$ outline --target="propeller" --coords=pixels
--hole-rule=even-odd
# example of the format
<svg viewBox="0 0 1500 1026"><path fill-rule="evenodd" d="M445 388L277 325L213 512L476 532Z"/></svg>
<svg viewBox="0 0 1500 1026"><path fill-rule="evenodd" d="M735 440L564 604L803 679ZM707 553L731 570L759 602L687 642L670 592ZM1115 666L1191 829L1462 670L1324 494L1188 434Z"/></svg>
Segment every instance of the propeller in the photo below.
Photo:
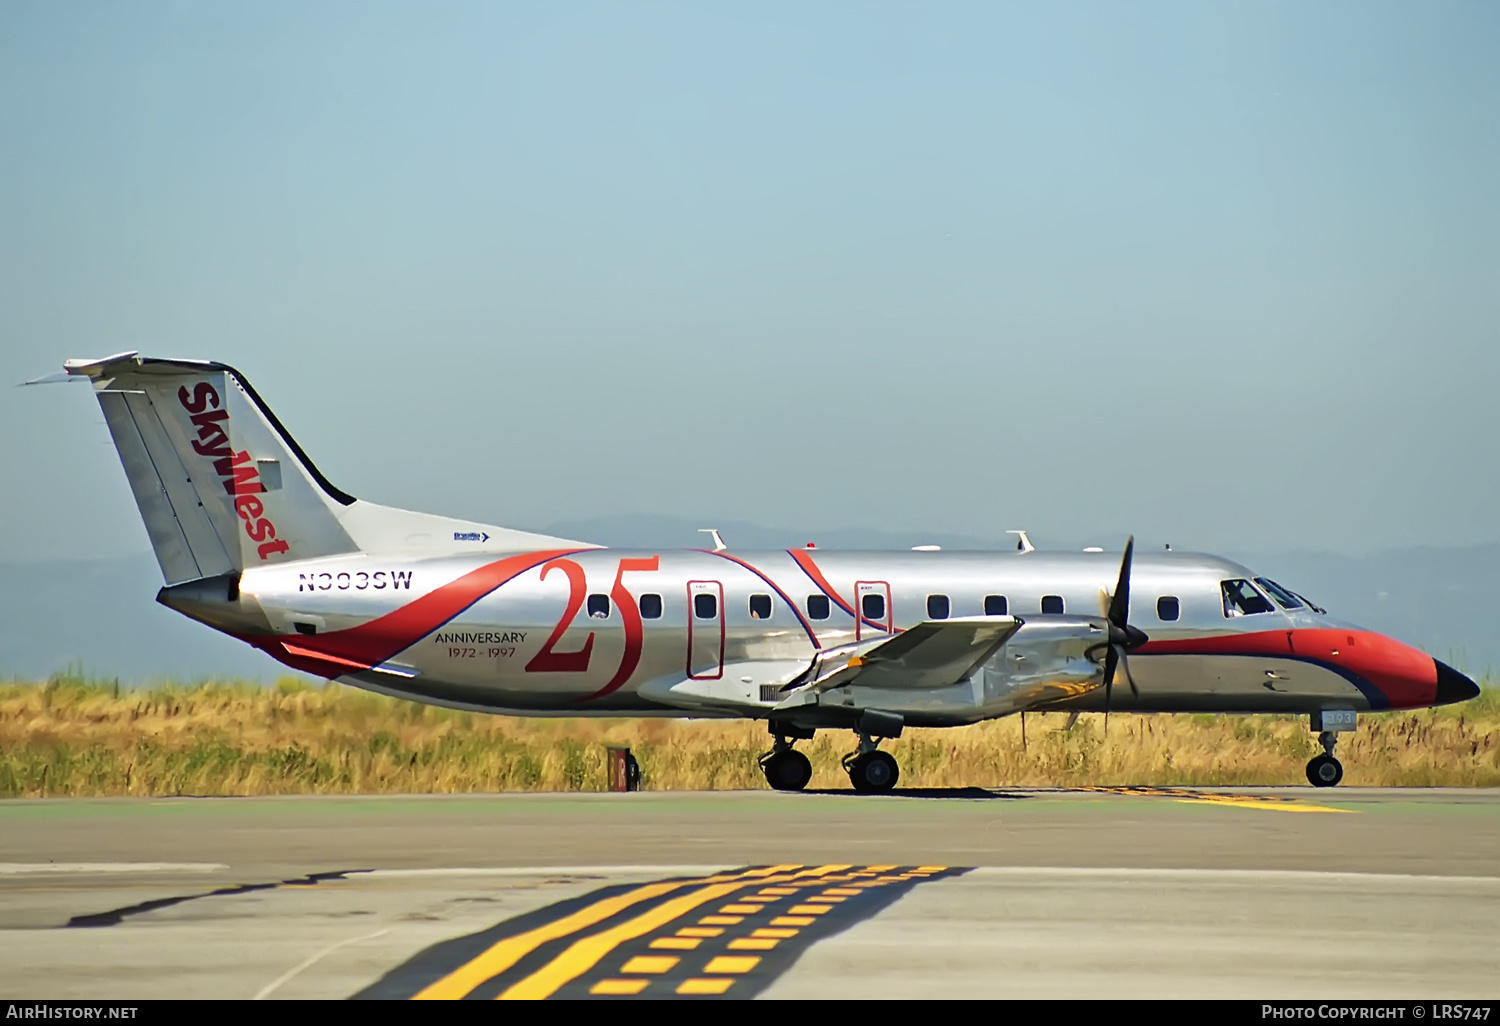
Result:
<svg viewBox="0 0 1500 1026"><path fill-rule="evenodd" d="M1108 647L1106 651L1103 674L1105 694L1105 729L1107 733L1108 715L1111 707L1112 689L1116 670L1123 667L1126 680L1134 696L1139 697L1139 691L1129 671L1125 655L1150 640L1144 632L1128 624L1130 575L1133 551L1133 535L1127 540L1116 588L1111 596L1106 613L1108 624Z"/></svg>

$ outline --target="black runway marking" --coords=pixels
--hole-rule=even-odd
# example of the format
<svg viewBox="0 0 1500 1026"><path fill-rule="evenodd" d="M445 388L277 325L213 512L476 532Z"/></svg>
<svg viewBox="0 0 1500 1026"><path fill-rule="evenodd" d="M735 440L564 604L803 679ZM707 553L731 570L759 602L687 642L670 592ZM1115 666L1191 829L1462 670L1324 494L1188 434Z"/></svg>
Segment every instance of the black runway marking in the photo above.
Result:
<svg viewBox="0 0 1500 1026"><path fill-rule="evenodd" d="M430 987L441 996L477 1000L501 997L604 998L748 998L756 996L790 968L809 947L881 912L924 880L956 877L968 869L937 866L881 866L779 867L777 873L761 876L769 867L748 867L716 874L712 881L735 884L734 890L673 914L662 906L679 899L690 904L711 879L684 876L608 887L505 921L490 929L428 948L354 998L412 998ZM529 948L512 964L484 965L491 947L658 882L681 885L618 909L611 914ZM637 937L619 937L620 927L653 912L664 921Z"/></svg>
<svg viewBox="0 0 1500 1026"><path fill-rule="evenodd" d="M125 918L208 897L237 895L292 885L315 885L324 881L344 879L350 873L370 872L368 870L342 870L310 874L302 878L266 883L233 885L206 892L162 898L99 913L75 916L66 923L66 927L106 927L119 925Z"/></svg>

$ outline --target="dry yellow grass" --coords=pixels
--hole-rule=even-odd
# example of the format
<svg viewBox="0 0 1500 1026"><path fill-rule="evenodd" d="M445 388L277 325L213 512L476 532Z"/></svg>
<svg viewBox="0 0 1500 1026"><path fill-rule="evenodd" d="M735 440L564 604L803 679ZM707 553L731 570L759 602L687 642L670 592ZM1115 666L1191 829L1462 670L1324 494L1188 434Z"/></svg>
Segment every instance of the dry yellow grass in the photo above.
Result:
<svg viewBox="0 0 1500 1026"><path fill-rule="evenodd" d="M519 719L462 713L393 700L334 685L310 687L290 679L270 688L228 683L129 692L60 677L45 684L0 685L0 797L403 793L604 790L606 744L628 745L640 761L647 790L765 788L755 757L770 747L763 722L720 721ZM1025 749L1018 717L952 730L910 730L892 745L906 787L1140 785L1304 784L1303 765L1317 749L1304 717L1112 716L1107 739L1098 715L1083 716L1070 731L1062 714L1028 716ZM1339 749L1349 785L1434 786L1500 786L1500 692L1487 687L1481 697L1457 708L1364 716L1357 735L1343 735ZM852 733L825 732L798 747L813 759L813 788L848 788L838 760L854 746Z"/></svg>

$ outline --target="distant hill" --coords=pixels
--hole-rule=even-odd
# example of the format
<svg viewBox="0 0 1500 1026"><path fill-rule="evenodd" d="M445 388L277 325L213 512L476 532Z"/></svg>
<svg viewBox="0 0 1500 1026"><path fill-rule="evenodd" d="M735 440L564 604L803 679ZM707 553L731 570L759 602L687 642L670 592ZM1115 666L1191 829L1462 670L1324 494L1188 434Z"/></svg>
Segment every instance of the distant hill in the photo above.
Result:
<svg viewBox="0 0 1500 1026"><path fill-rule="evenodd" d="M161 580L153 557L144 554L123 559L0 564L0 677L35 679L80 663L84 673L134 684L167 678L189 681L218 677L270 680L291 672L250 647L204 628L154 603ZM1385 551L1358 558L1315 552L1256 553L1227 551L1223 553L1312 598L1335 615L1408 642L1478 676L1500 667L1500 635L1493 612L1500 607L1500 544L1448 549L1425 547ZM700 527L718 528L730 548L781 548L815 542L822 548L906 549L922 543L948 548L993 549L1012 546L1012 541L939 534L849 529L794 531L733 521L699 522L671 516L634 515L557 522L542 529L549 534L622 547L712 547Z"/></svg>

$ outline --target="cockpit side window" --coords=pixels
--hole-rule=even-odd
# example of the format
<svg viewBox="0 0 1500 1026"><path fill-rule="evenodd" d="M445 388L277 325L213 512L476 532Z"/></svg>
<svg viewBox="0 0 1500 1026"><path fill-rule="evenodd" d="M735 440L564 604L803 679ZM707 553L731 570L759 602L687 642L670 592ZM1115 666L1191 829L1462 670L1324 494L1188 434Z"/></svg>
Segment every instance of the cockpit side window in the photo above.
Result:
<svg viewBox="0 0 1500 1026"><path fill-rule="evenodd" d="M1221 591L1223 599L1223 609L1225 617L1234 617L1275 611L1274 607L1269 600L1262 596L1248 580L1239 579L1221 581Z"/></svg>
<svg viewBox="0 0 1500 1026"><path fill-rule="evenodd" d="M1275 600L1278 605L1287 610L1302 608L1303 603L1292 593L1266 578L1258 578L1254 581Z"/></svg>

